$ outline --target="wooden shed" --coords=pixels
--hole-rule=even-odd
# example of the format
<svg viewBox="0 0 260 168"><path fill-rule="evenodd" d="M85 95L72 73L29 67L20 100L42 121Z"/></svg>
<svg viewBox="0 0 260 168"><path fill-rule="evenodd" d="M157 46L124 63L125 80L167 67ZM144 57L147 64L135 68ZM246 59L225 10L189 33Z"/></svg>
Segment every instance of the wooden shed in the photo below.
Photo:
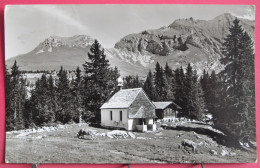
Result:
<svg viewBox="0 0 260 168"><path fill-rule="evenodd" d="M155 104L156 109L156 113L157 119L172 118L176 118L179 112L182 108L173 102L171 101L167 101L169 102L153 102L154 106Z"/></svg>

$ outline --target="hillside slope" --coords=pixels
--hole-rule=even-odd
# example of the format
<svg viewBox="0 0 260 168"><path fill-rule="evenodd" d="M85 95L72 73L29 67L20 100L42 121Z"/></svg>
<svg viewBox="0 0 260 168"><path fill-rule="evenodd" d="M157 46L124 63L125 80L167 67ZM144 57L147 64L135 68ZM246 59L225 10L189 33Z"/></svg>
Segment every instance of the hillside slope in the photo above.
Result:
<svg viewBox="0 0 260 168"><path fill-rule="evenodd" d="M71 37L63 37L53 36L46 39L41 43L33 50L25 54L14 57L6 61L6 65L10 68L13 64L16 59L18 65L21 70L59 70L61 66L68 70L75 70L78 65L81 69L83 63L88 60L88 54L91 44L95 41L91 37L83 35L78 35ZM117 66L119 68L121 75L125 76L131 74L138 74L146 76L147 72L148 72L142 64L142 63L138 61L139 57L144 57L139 54L133 53L126 51L119 52L121 51L113 48L111 49L104 49L110 64L113 67Z"/></svg>
<svg viewBox="0 0 260 168"><path fill-rule="evenodd" d="M116 49L125 50L135 53L140 53L143 55L151 55L162 56L160 57L154 57L154 62L158 61L163 64L166 62L173 67L184 66L191 62L200 74L203 69L210 70L214 70L218 71L224 67L219 63L219 59L222 57L221 52L222 43L229 32L229 28L233 23L235 17L230 14L226 13L208 21L202 20L194 20L193 18L176 20L171 24L169 26L158 29L141 31L143 32L127 35L114 45ZM240 23L243 27L251 36L254 42L254 29L255 31L254 21L241 19Z"/></svg>

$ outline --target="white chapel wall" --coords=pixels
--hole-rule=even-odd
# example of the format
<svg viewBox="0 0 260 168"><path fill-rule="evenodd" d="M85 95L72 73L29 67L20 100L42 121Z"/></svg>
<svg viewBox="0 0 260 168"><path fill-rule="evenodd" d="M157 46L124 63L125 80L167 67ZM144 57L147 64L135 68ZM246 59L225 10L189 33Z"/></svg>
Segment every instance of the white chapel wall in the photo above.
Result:
<svg viewBox="0 0 260 168"><path fill-rule="evenodd" d="M101 109L101 126L116 127L126 128L127 130L128 120L127 113L127 109ZM122 121L120 121L120 111L122 111ZM109 111L112 111L112 121L111 118L111 112Z"/></svg>

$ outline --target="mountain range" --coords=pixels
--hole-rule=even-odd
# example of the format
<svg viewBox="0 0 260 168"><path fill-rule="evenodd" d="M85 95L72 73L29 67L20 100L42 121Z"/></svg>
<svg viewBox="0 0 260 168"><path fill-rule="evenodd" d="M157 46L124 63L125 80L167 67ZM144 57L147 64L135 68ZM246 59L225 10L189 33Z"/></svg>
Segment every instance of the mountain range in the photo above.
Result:
<svg viewBox="0 0 260 168"><path fill-rule="evenodd" d="M214 70L218 73L224 66L218 61L222 56L221 49L224 39L229 33L229 29L235 17L230 14L226 13L209 20L197 20L192 18L175 20L174 22L167 26L162 27L158 29L149 30L145 30L139 33L130 34L124 37L115 44L114 48L103 48L112 67L117 66L122 76L131 75L135 75L146 76L149 69L153 70L157 61L164 66L166 62L174 69L180 66L186 66L189 62L200 75L204 69L209 71ZM72 37L64 37L52 36L44 40L33 50L25 54L14 57L5 61L8 68L13 65L14 60L16 60L21 70L59 70L60 66L62 66L66 69L71 70L75 70L77 66L83 67L81 66L88 59L87 55L91 45L94 41L94 39L86 35L76 35ZM240 19L240 23L246 31L247 31L254 41L255 24L253 20Z"/></svg>

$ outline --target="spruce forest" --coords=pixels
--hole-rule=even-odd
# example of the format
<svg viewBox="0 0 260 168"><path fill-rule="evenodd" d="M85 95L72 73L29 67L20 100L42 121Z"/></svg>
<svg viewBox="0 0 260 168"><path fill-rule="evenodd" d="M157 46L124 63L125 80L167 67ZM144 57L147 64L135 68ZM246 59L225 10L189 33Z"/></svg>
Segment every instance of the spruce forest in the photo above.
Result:
<svg viewBox="0 0 260 168"><path fill-rule="evenodd" d="M199 76L196 71L189 63L187 67L180 67L176 69L172 69L168 64L162 66L157 62L155 69L149 71L145 80L142 80L138 75L128 76L124 77L124 83L123 88L137 88L142 87L152 101L173 101L182 108L181 112L178 117L185 117L194 120L202 121L205 114L212 114L213 118L213 126L227 135L226 143L236 145L239 141L246 142L256 138L255 121L255 89L254 56L254 44L247 32L243 30L238 19L235 19L230 29L230 33L225 39L222 50L223 57L220 62L226 67L218 74L213 71L210 73L204 70L203 75ZM57 73L57 77L53 77L52 74L43 72L42 76L33 84L28 82L19 68L19 62L15 61L12 67L5 70L6 88L6 131L60 124L86 122L98 125L100 121L100 107L117 87L117 79L120 75L120 70L116 67L111 67L101 46L97 40L92 45L88 57L88 61L81 64L74 72L73 78L69 78L67 70L62 67Z"/></svg>

